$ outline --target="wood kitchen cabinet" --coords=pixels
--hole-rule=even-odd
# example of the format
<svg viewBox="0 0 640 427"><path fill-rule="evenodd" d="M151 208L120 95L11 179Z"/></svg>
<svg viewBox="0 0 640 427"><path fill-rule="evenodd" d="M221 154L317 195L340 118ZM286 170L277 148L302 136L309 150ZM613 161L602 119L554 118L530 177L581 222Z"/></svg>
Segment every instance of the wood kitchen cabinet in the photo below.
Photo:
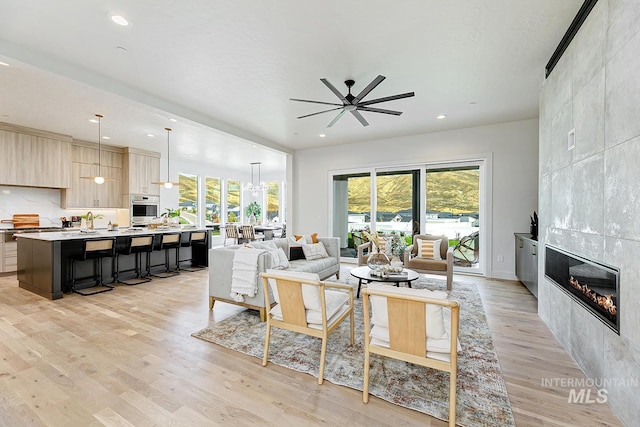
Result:
<svg viewBox="0 0 640 427"><path fill-rule="evenodd" d="M96 144L86 143L82 141L74 141L72 148L71 180L72 184L71 188L61 191L61 208L124 208L122 195L124 176L122 167L123 163L123 155L120 148L105 146L99 152ZM112 178L112 180L107 180L102 184L97 184L92 180L81 177L94 176L98 175L98 164L100 164L100 174L105 177Z"/></svg>
<svg viewBox="0 0 640 427"><path fill-rule="evenodd" d="M7 167L0 168L0 185L7 185L54 188L68 188L71 184L71 137L8 124L0 123L0 156Z"/></svg>
<svg viewBox="0 0 640 427"><path fill-rule="evenodd" d="M124 154L124 169L128 176L127 187L124 192L128 201L128 195L133 194L160 195L160 186L150 183L160 181L160 154L139 149L127 148Z"/></svg>

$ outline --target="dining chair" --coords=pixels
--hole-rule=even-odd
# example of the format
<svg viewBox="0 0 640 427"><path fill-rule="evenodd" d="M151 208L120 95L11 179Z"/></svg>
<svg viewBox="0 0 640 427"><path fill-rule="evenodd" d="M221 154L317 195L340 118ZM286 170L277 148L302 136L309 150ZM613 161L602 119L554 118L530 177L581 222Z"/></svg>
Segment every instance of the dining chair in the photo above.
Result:
<svg viewBox="0 0 640 427"><path fill-rule="evenodd" d="M224 246L226 246L227 240L231 238L234 243L234 244L238 244L239 240L239 233L238 228L236 224L227 224L225 227L225 235Z"/></svg>
<svg viewBox="0 0 640 427"><path fill-rule="evenodd" d="M242 235L241 240L244 242L249 242L259 240L264 240L264 235L255 233L255 230L253 225L242 225L241 228Z"/></svg>

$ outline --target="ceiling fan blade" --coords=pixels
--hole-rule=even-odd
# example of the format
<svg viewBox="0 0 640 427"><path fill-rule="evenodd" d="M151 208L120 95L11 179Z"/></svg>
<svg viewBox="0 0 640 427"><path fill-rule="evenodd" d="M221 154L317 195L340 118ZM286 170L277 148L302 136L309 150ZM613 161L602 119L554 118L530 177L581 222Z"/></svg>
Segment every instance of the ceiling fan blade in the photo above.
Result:
<svg viewBox="0 0 640 427"><path fill-rule="evenodd" d="M343 94L338 91L327 79L323 78L321 79L320 79L339 99L345 103L345 105L349 103Z"/></svg>
<svg viewBox="0 0 640 427"><path fill-rule="evenodd" d="M367 101L361 102L357 105L362 106L369 105L377 103L383 102L412 97L415 95L414 92L410 92L402 94L379 98Z"/></svg>
<svg viewBox="0 0 640 427"><path fill-rule="evenodd" d="M369 124L361 114L356 110L351 110L352 115L358 119L363 126L368 126Z"/></svg>
<svg viewBox="0 0 640 427"><path fill-rule="evenodd" d="M346 110L343 109L327 126L327 127L331 127L345 114Z"/></svg>
<svg viewBox="0 0 640 427"><path fill-rule="evenodd" d="M318 112L310 114L297 117L299 119L308 117L332 111L338 110L344 108L342 107L337 107L339 108L334 108Z"/></svg>
<svg viewBox="0 0 640 427"><path fill-rule="evenodd" d="M363 106L358 105L358 110L363 111L381 113L394 115L398 116L402 114L402 112L398 111L383 109L376 108Z"/></svg>
<svg viewBox="0 0 640 427"><path fill-rule="evenodd" d="M312 103L318 104L329 105L342 106L343 104L332 103L319 101L307 100L302 99L290 98L290 100L294 101Z"/></svg>
<svg viewBox="0 0 640 427"><path fill-rule="evenodd" d="M379 75L367 86L354 98L353 103L354 104L356 104L361 100L368 94L387 77L381 76L383 75Z"/></svg>

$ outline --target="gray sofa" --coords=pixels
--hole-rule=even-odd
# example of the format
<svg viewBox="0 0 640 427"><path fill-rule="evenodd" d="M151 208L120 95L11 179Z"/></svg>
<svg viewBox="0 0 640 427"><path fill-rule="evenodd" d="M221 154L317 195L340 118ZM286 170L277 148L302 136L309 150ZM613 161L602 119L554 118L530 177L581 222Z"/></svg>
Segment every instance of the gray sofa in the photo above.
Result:
<svg viewBox="0 0 640 427"><path fill-rule="evenodd" d="M244 296L244 302L235 302L230 295L231 291L232 272L234 253L242 245L226 246L209 250L209 310L213 308L215 301L221 301L242 306L259 311L261 320L266 321L266 310L263 286L259 278L256 274L257 292L253 297ZM293 271L317 273L322 281L334 275L339 278L340 260L339 237L319 237L318 241L324 244L329 257L315 260L308 260L304 259L289 261L290 265L285 271ZM271 255L267 250L258 256L257 273L264 272L273 266ZM289 238L277 238L269 241L275 243L279 247L289 256ZM251 242L252 246L259 248L261 242ZM274 300L271 294L270 301Z"/></svg>

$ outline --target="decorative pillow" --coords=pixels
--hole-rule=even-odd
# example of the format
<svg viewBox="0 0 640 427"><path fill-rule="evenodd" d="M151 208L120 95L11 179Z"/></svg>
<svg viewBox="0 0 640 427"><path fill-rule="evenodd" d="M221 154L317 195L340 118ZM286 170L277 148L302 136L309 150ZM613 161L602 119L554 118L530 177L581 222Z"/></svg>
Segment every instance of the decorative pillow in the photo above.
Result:
<svg viewBox="0 0 640 427"><path fill-rule="evenodd" d="M440 247L443 239L432 240L416 239L417 250L417 258L424 258L436 260L441 260Z"/></svg>
<svg viewBox="0 0 640 427"><path fill-rule="evenodd" d="M314 243L318 243L317 234L319 233L312 233L314 234L306 235L294 235L295 240L298 241L302 240L302 243L312 244Z"/></svg>
<svg viewBox="0 0 640 427"><path fill-rule="evenodd" d="M306 259L305 256L302 246L294 246L289 248L289 261L299 260L304 259Z"/></svg>
<svg viewBox="0 0 640 427"><path fill-rule="evenodd" d="M448 336L444 324L443 307L427 303L425 320L427 331L427 338L438 339L443 339ZM374 283L369 283L366 288L378 291L382 291L391 294L409 295L437 299L447 299L447 293L440 291L433 291L426 289L400 288ZM372 310L372 323L377 326L388 328L388 315L386 298L373 295L370 298Z"/></svg>
<svg viewBox="0 0 640 427"><path fill-rule="evenodd" d="M279 269L279 270L288 268L290 265L288 261L287 257L282 248L278 248L275 250L268 250L271 255L272 263L272 269Z"/></svg>
<svg viewBox="0 0 640 427"><path fill-rule="evenodd" d="M278 249L278 247L275 242L271 240L266 240L268 241L261 242L261 248L264 249L271 251L274 251Z"/></svg>
<svg viewBox="0 0 640 427"><path fill-rule="evenodd" d="M328 254L324 245L321 241L320 243L310 244L302 244L302 248L304 256L307 260L312 260L324 258L328 258Z"/></svg>

